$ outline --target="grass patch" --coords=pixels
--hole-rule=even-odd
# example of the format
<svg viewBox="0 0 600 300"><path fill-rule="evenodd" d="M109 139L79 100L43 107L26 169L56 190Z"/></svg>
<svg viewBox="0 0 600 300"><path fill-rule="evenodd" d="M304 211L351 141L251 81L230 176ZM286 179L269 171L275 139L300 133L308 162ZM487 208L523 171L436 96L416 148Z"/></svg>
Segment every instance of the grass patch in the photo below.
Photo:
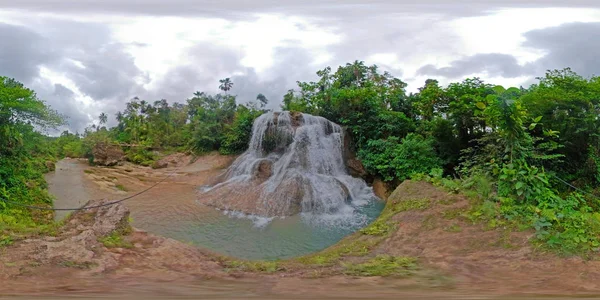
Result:
<svg viewBox="0 0 600 300"><path fill-rule="evenodd" d="M455 219L459 217L464 213L465 209L463 208L457 208L455 209L450 209L442 212L442 215L444 219L450 220Z"/></svg>
<svg viewBox="0 0 600 300"><path fill-rule="evenodd" d="M370 250L380 242L382 238L362 239L358 239L354 236L351 236L347 241L343 241L334 246L323 251L295 259L300 263L309 265L326 266L335 264L344 257L351 256L364 256L368 254Z"/></svg>
<svg viewBox="0 0 600 300"><path fill-rule="evenodd" d="M361 229L360 231L362 234L375 236L384 236L392 232L396 225L391 222L391 218L395 215L400 212L414 210L423 210L427 209L431 205L430 200L426 199L411 199L403 201L395 202L388 202L381 215L371 224L365 228Z"/></svg>
<svg viewBox="0 0 600 300"><path fill-rule="evenodd" d="M436 216L432 215L430 215L425 217L422 223L422 228L427 231L432 230L436 228L437 222Z"/></svg>
<svg viewBox="0 0 600 300"><path fill-rule="evenodd" d="M94 172L94 171L90 169L87 169L83 171L84 173L89 174L93 174Z"/></svg>
<svg viewBox="0 0 600 300"><path fill-rule="evenodd" d="M127 249L133 248L133 246L131 242L125 240L123 234L117 231L113 231L110 235L104 237L98 238L98 241L102 243L106 248L129 248Z"/></svg>
<svg viewBox="0 0 600 300"><path fill-rule="evenodd" d="M344 269L344 274L354 276L406 276L411 274L413 270L415 270L417 266L415 258L409 257L396 257L388 255L379 255L374 258L363 263L355 264L348 263L343 265Z"/></svg>
<svg viewBox="0 0 600 300"><path fill-rule="evenodd" d="M126 187L125 186L121 184L118 184L115 186L118 190L123 191L128 191Z"/></svg>
<svg viewBox="0 0 600 300"><path fill-rule="evenodd" d="M274 273L278 271L284 271L285 269L279 262L275 261L251 261L231 260L223 261L226 271L236 271L251 272L270 273Z"/></svg>
<svg viewBox="0 0 600 300"><path fill-rule="evenodd" d="M36 223L30 218L24 217L20 210L16 209L11 209L7 211L13 215L0 214L0 248L10 245L17 241L36 236L57 236L61 227L64 222L53 222L45 224Z"/></svg>
<svg viewBox="0 0 600 300"><path fill-rule="evenodd" d="M451 232L455 233L462 232L462 228L457 224L453 224L443 229L446 230L444 231Z"/></svg>
<svg viewBox="0 0 600 300"><path fill-rule="evenodd" d="M5 247L11 245L13 242L13 240L11 236L5 235L1 235L0 238L0 247Z"/></svg>
<svg viewBox="0 0 600 300"><path fill-rule="evenodd" d="M317 253L295 259L295 261L305 265L324 266L328 266L336 264L344 257L358 257L366 255L387 236L394 230L396 225L391 221L392 217L400 212L414 210L425 210L430 206L431 201L427 199L412 199L408 200L395 202L389 200L381 215L370 225L362 229L357 233L343 240L334 246Z"/></svg>

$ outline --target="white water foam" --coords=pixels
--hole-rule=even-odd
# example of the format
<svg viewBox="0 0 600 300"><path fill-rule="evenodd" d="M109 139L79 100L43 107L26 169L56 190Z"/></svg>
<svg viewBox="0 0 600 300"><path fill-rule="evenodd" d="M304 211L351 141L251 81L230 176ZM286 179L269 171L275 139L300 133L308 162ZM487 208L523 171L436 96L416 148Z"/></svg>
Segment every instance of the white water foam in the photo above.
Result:
<svg viewBox="0 0 600 300"><path fill-rule="evenodd" d="M255 228L264 228L271 223L271 221L276 217L266 217L249 214L243 213L243 212L228 210L224 210L223 213L225 215L234 218L243 219L247 219L252 221Z"/></svg>
<svg viewBox="0 0 600 300"><path fill-rule="evenodd" d="M255 120L251 139L248 150L235 160L227 172L225 181L211 188L202 189L206 191L217 190L223 186L235 191L235 184L244 184L246 188L250 186L257 191L255 203L257 214L229 213L229 215L253 215L257 225L272 220L271 216L283 216L300 211L303 220L331 226L354 227L366 225L367 217L361 214L359 208L378 200L371 189L362 179L351 177L347 172L343 157L343 132L340 126L324 118L307 114L293 115L286 111L279 113L266 113ZM270 172L268 178L258 181L256 175L265 164ZM244 192L237 196L244 199Z"/></svg>

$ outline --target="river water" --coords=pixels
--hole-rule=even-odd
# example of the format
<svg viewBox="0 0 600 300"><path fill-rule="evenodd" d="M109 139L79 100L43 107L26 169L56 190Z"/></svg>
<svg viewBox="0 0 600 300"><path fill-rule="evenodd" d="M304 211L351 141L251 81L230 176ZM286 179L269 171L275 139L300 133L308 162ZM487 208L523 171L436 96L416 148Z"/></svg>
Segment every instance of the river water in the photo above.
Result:
<svg viewBox="0 0 600 300"><path fill-rule="evenodd" d="M57 162L55 171L47 173L45 176L48 186L49 192L55 197L54 208L58 208L62 209L69 208L78 208L83 206L88 200L100 198L107 195L95 188L88 182L84 178L84 170L87 166L83 161L76 159L64 159ZM55 220L60 221L71 212L71 211L55 211Z"/></svg>
<svg viewBox="0 0 600 300"><path fill-rule="evenodd" d="M133 214L134 225L154 233L170 237L224 254L245 259L263 259L270 260L290 258L318 251L334 244L347 235L357 230L356 227L329 226L326 224L309 222L300 215L288 217L282 219L276 218L267 223L260 218L249 216L232 215L210 208L195 207L191 205L187 207L186 212L182 213L182 208L163 208L161 214ZM383 203L378 201L360 209L372 220L378 215L383 207Z"/></svg>
<svg viewBox="0 0 600 300"><path fill-rule="evenodd" d="M311 218L303 215L269 219L222 211L197 203L200 187L207 177L214 176L214 167L209 160L205 161L200 160L183 171L184 175L174 177L145 193L123 202L131 211L133 226L152 233L172 238L223 254L245 259L259 259L272 260L289 258L316 252L334 244L344 237L360 228L361 223L354 223L350 226L333 226L324 222L311 222ZM85 176L84 170L89 167L84 161L67 159L58 161L56 171L46 175L50 191L56 198L54 205L58 208L80 207L91 199L105 198L116 200L126 196L113 193L99 187ZM360 207L355 212L364 218L363 226L375 219L384 207L383 201L374 200L368 204ZM113 176L110 169L97 167L93 172L107 176ZM66 211L57 211L56 220L63 218L70 212ZM127 185L132 188L129 194L143 189Z"/></svg>

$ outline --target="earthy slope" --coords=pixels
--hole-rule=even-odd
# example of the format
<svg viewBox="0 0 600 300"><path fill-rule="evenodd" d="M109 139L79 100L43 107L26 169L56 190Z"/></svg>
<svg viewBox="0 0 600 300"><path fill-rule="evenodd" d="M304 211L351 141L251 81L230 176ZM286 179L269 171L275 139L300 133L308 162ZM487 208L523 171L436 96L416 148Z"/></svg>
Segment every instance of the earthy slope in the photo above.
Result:
<svg viewBox="0 0 600 300"><path fill-rule="evenodd" d="M166 185L130 203L74 214L54 236L32 237L0 249L0 294L70 294L74 291L90 293L129 293L155 295L150 291L191 295L203 295L212 291L240 297L256 297L290 295L313 297L395 297L399 295L427 295L435 299L441 295L488 294L592 294L600 291L600 261L575 258L560 258L533 248L529 241L534 232L520 232L507 228L489 230L482 224L474 224L461 215L470 208L470 200L460 195L450 194L427 183L406 181L393 192L381 217L370 226L323 251L308 256L280 262L248 262L220 256L171 239L156 236L134 229L128 230L129 204L133 212L145 204L158 206L163 192L177 194L181 197L194 197L197 186L215 178L231 158L211 156L184 167L155 170L131 166L111 168L92 168L85 177L87 182L112 181L124 184L131 193L144 189L163 177L165 173L176 173ZM118 194L122 192L101 182L99 188Z"/></svg>

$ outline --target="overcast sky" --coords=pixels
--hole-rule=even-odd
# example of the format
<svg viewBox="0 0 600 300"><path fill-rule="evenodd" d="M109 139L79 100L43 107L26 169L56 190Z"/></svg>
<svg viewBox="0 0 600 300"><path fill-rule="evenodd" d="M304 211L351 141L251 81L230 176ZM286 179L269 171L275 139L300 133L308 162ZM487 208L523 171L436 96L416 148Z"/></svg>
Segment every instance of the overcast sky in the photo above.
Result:
<svg viewBox="0 0 600 300"><path fill-rule="evenodd" d="M233 92L242 103L255 99L258 93L266 94L272 108L278 107L283 94L298 81L314 80L316 70L357 60L376 65L409 83L408 91L415 91L430 77L445 83L478 75L490 83L512 86L529 85L548 69L571 67L583 76L600 74L600 1L442 0L378 0L372 1L334 0L232 0L0 0L0 75L13 77L36 90L39 96L60 112L69 116L69 129L79 131L96 120L101 111L110 114L109 125L115 125L114 115L134 96L153 102L164 98L172 102L183 102L196 91L217 92L220 78L231 77L234 83Z"/></svg>

